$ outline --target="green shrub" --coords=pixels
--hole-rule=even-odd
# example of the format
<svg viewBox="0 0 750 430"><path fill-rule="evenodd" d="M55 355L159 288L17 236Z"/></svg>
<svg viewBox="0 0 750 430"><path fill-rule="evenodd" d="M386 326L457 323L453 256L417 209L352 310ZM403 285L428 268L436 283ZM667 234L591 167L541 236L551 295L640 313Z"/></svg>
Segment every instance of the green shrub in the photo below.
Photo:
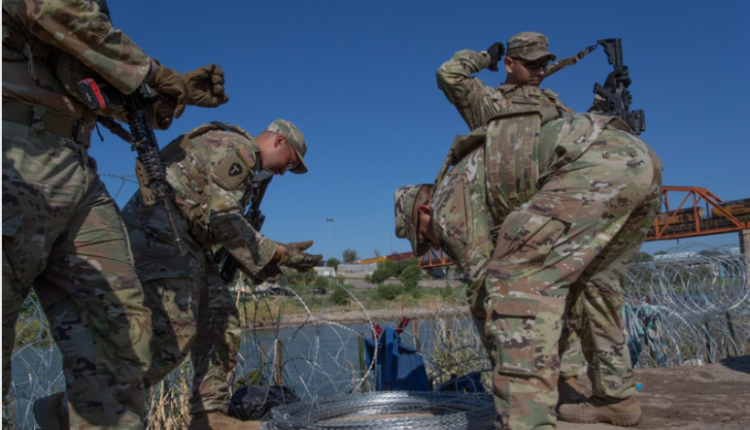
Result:
<svg viewBox="0 0 750 430"><path fill-rule="evenodd" d="M419 281L425 277L423 269L416 265L415 265L404 268L400 275L399 279L404 285L407 291L411 291L417 289Z"/></svg>
<svg viewBox="0 0 750 430"><path fill-rule="evenodd" d="M445 284L447 285L442 289L441 288L440 294L443 299L447 299L452 297L454 293L452 288L449 284Z"/></svg>
<svg viewBox="0 0 750 430"><path fill-rule="evenodd" d="M326 289L330 288L331 284L327 278L320 277L315 280L315 287L318 288L326 288Z"/></svg>
<svg viewBox="0 0 750 430"><path fill-rule="evenodd" d="M334 304L339 305L345 305L349 304L351 297L345 289L340 286L336 285L333 289L333 291L330 296L329 300Z"/></svg>
<svg viewBox="0 0 750 430"><path fill-rule="evenodd" d="M386 300L393 300L400 295L404 294L405 292L404 286L401 284L380 284L377 289L377 297Z"/></svg>

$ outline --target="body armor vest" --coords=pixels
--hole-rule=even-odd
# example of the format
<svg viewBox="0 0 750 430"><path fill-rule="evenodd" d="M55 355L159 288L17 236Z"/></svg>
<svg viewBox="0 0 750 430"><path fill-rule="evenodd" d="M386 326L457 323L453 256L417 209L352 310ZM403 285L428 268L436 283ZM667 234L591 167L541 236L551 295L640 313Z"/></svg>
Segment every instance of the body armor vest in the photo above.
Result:
<svg viewBox="0 0 750 430"><path fill-rule="evenodd" d="M174 202L181 210L191 228L191 235L204 249L209 250L215 241L210 228L210 215L208 211L208 205L210 197L206 190L213 180L211 173L207 167L207 163L201 154L205 149L200 137L208 132L219 130L237 133L250 140L254 139L246 131L236 126L231 126L222 122L215 121L201 126L187 133L180 136L168 144L161 152L162 156L169 167L169 174L167 178L173 189L180 189L173 195ZM251 171L244 180L249 181L253 179L255 172ZM247 201L248 195L243 200Z"/></svg>

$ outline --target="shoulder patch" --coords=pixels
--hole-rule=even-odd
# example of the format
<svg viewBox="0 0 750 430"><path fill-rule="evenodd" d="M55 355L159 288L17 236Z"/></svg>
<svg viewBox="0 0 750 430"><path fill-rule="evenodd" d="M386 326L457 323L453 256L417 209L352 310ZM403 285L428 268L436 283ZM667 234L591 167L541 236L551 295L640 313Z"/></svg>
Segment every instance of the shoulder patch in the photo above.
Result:
<svg viewBox="0 0 750 430"><path fill-rule="evenodd" d="M240 147L237 151L240 157L245 163L249 168L253 169L255 166L255 161L253 157L250 153L245 147Z"/></svg>
<svg viewBox="0 0 750 430"><path fill-rule="evenodd" d="M233 190L239 187L247 177L252 173L252 169L247 164L239 150L229 153L219 164L214 171L214 179L227 190Z"/></svg>

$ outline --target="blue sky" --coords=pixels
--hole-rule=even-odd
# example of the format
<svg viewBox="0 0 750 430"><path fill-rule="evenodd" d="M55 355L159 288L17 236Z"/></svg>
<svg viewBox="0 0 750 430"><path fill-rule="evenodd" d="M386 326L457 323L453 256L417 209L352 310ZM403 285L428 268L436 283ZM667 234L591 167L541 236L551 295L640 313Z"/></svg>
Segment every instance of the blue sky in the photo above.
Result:
<svg viewBox="0 0 750 430"><path fill-rule="evenodd" d="M338 259L345 248L356 249L362 258L371 257L375 248L383 253L409 251L408 243L393 236L393 193L400 185L432 182L455 135L469 131L458 114L436 87L435 70L461 49L483 50L522 31L539 31L551 39L550 50L560 58L570 56L601 38L622 37L624 58L632 78L633 108L646 110L647 130L642 136L665 162L664 185L701 185L725 200L750 197L748 124L747 107L750 94L746 73L750 68L749 1L631 1L627 2L561 1L514 2L502 1L242 1L228 2L109 0L113 20L151 56L182 73L212 62L224 68L231 102L217 109L190 108L168 131L156 132L161 145L201 124L217 119L239 125L256 135L277 117L293 121L304 132L309 148L306 160L310 173L274 178L262 207L267 217L263 233L280 242L315 239L312 251L329 256L329 226L325 219L331 218L331 250ZM581 112L590 107L594 82L602 82L611 69L601 48L578 63L545 80L542 86L559 93L566 104ZM134 172L134 156L124 143L103 129L104 143L94 139L92 151L103 174L128 175ZM737 245L737 233L695 239L701 243ZM488 85L501 85L506 73L483 71L478 76ZM643 249L651 253L676 245L674 241L647 243ZM138 188L127 183L116 201L122 206ZM121 185L119 179L104 178L113 195Z"/></svg>

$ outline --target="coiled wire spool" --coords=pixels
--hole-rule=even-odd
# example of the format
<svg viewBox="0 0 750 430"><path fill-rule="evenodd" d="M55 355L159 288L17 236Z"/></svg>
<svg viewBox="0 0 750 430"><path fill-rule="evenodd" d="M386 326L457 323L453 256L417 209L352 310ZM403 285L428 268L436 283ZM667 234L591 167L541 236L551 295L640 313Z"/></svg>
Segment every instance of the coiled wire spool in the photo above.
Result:
<svg viewBox="0 0 750 430"><path fill-rule="evenodd" d="M339 396L321 399L316 402L304 402L276 407L272 411L273 419L262 427L263 430L364 430L370 429L449 430L486 430L494 429L494 421L497 416L491 396L487 394L475 396L458 393L428 392L376 392ZM401 414L419 414L426 413L434 415L427 417L405 417L363 419L367 416Z"/></svg>

